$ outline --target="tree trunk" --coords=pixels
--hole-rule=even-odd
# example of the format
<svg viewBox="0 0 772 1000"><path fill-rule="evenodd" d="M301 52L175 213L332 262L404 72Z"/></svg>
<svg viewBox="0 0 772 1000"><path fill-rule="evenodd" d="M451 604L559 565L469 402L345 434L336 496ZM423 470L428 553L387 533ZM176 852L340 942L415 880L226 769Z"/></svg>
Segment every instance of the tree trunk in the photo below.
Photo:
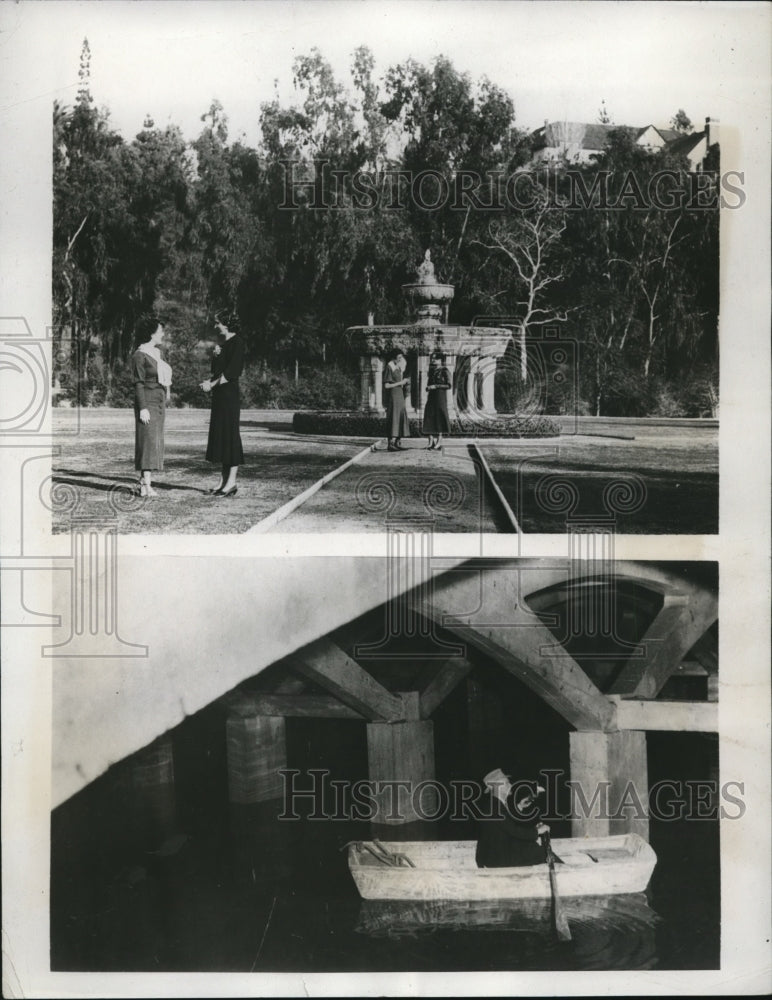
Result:
<svg viewBox="0 0 772 1000"><path fill-rule="evenodd" d="M526 332L526 328L525 323L522 323L520 330L520 367L521 381L527 381L528 370L527 355Z"/></svg>
<svg viewBox="0 0 772 1000"><path fill-rule="evenodd" d="M649 320L648 343L647 351L644 366L644 377L648 380L651 361L652 359L655 336L655 318L653 307L650 310Z"/></svg>
<svg viewBox="0 0 772 1000"><path fill-rule="evenodd" d="M600 354L599 349L596 353L596 392L595 417L600 416L601 402L601 375Z"/></svg>

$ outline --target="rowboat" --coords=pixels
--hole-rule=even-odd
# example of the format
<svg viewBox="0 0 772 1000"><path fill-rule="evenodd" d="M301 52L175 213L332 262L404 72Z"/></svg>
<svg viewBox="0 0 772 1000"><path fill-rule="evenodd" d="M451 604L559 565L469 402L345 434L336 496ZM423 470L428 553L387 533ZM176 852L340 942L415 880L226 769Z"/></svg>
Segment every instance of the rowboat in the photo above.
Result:
<svg viewBox="0 0 772 1000"><path fill-rule="evenodd" d="M362 899L403 900L492 900L551 899L551 890L548 864L509 868L478 868L475 861L476 841L412 841L406 842L364 841L351 843L348 850L348 865ZM552 849L562 863L556 865L557 889L561 897L590 896L644 892L656 864L656 856L650 845L637 834L630 833L611 837L554 839Z"/></svg>

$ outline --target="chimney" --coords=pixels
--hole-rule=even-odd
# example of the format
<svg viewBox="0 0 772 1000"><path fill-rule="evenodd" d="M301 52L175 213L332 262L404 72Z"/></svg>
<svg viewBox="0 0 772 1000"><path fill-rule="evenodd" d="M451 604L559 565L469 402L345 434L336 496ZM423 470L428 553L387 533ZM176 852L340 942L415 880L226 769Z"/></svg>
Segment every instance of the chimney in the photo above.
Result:
<svg viewBox="0 0 772 1000"><path fill-rule="evenodd" d="M715 118L706 117L705 122L705 127L706 149L709 149L711 145L719 143L719 120Z"/></svg>

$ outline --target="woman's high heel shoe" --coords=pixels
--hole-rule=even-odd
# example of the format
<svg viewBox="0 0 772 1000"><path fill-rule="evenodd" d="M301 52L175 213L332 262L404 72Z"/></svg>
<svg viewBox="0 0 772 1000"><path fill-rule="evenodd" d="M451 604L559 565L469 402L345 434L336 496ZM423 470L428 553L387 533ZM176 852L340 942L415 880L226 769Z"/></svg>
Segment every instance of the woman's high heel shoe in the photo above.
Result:
<svg viewBox="0 0 772 1000"><path fill-rule="evenodd" d="M223 498L227 498L235 496L237 492L238 487L235 485L228 490L222 491L222 490L215 493L215 497L216 496Z"/></svg>

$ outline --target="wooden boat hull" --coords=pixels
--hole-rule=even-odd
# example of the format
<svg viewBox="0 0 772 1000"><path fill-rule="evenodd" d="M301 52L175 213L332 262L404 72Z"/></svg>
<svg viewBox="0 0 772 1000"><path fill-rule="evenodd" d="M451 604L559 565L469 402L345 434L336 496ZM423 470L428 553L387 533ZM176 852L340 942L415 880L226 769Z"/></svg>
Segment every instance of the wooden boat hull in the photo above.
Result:
<svg viewBox="0 0 772 1000"><path fill-rule="evenodd" d="M350 870L362 898L396 900L493 900L550 899L551 893L548 864L514 868L477 868L475 861L475 841L429 841L425 842L381 842L389 852L405 854L416 867L391 867L377 860L369 850L356 844L350 845L348 859ZM560 897L591 896L642 892L647 886L656 863L656 855L650 846L635 833L601 838L556 839L552 841L553 850L563 863L556 865L557 887Z"/></svg>

